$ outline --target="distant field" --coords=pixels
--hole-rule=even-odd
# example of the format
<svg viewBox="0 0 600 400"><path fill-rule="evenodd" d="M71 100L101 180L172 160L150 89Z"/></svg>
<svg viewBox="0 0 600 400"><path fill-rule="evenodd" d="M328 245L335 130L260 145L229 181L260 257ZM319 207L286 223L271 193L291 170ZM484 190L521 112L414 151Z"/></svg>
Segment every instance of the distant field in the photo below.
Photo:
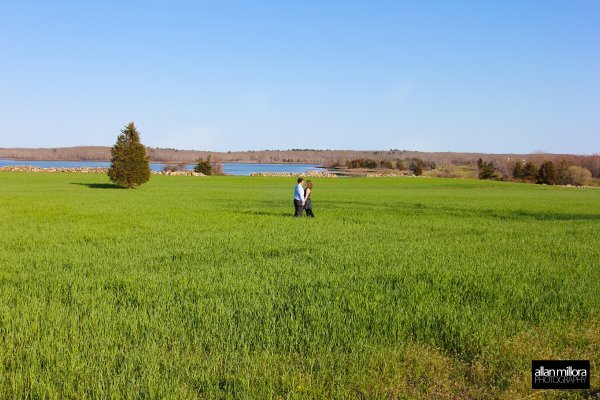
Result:
<svg viewBox="0 0 600 400"><path fill-rule="evenodd" d="M162 398L520 398L532 395L530 377L531 359L577 358L592 360L592 387L599 391L600 330L600 190L496 182L426 178L380 178L314 179L315 219L291 219L293 179L278 178L152 176L151 182L136 190L114 189L104 175L0 173L0 398ZM587 392L546 392L533 398L555 397L584 398Z"/></svg>
<svg viewBox="0 0 600 400"><path fill-rule="evenodd" d="M424 171L423 175L428 176L447 178L471 178L476 179L478 176L477 165L448 165L432 170L428 170Z"/></svg>

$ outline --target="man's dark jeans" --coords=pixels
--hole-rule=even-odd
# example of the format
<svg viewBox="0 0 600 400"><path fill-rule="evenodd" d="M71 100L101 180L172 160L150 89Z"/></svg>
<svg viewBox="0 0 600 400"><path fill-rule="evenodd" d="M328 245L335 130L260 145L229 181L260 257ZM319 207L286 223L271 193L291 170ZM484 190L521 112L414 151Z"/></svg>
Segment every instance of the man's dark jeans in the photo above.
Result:
<svg viewBox="0 0 600 400"><path fill-rule="evenodd" d="M294 217L302 217L303 213L302 201L294 199L295 214Z"/></svg>

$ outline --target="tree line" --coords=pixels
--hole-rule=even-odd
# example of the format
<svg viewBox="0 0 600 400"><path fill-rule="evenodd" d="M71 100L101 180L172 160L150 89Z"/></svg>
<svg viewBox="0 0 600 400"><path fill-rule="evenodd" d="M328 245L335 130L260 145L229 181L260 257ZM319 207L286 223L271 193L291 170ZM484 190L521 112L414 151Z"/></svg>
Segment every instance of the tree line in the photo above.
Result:
<svg viewBox="0 0 600 400"><path fill-rule="evenodd" d="M407 170L411 171L414 175L421 176L424 170L431 170L436 168L436 164L435 161L422 159L412 157L414 158L402 159L395 159L391 160L387 159L377 160L369 158L361 158L349 160L344 163L339 162L329 167L342 167L344 166L349 169L375 169L379 168L384 169Z"/></svg>
<svg viewBox="0 0 600 400"><path fill-rule="evenodd" d="M594 177L600 177L600 155L538 154L498 154L437 152L433 153L394 149L373 151L341 150L323 150L305 149L215 152L192 150L183 150L146 147L147 154L151 162L176 164L181 163L192 164L201 158L205 160L210 156L223 162L308 163L345 167L347 160L364 159L394 163L398 159L404 160L406 169L412 158L420 159L426 162L432 162L437 165L436 170L441 171L440 166L464 165L475 166L479 158L486 160L494 160L500 174L505 177L509 177L514 166L514 160L525 159L539 165L545 160L551 160L556 166L564 159L571 165L577 165L588 169ZM0 148L0 159L33 160L109 161L111 157L111 147L89 146L87 147L52 148Z"/></svg>
<svg viewBox="0 0 600 400"><path fill-rule="evenodd" d="M576 165L564 159L556 163L550 160L544 160L538 164L530 160L524 161L518 160L512 164L502 166L495 160L485 161L480 157L476 162L478 178L486 180L508 180L553 185L584 185L589 182L593 175L590 170L580 165ZM408 171L417 176L422 175L425 170L433 170L437 168L435 161L413 158L408 159L378 160L370 158L360 158L348 160L344 162L338 161L328 166L332 168L367 169L382 169Z"/></svg>
<svg viewBox="0 0 600 400"><path fill-rule="evenodd" d="M557 164L549 160L544 160L538 165L531 161L523 161L519 160L515 162L509 176L504 176L499 172L497 164L493 161L484 161L480 158L477 163L478 173L479 179L496 180L509 180L550 185L574 185L578 186L585 185L592 178L592 174L587 168L577 165L573 165L564 159Z"/></svg>
<svg viewBox="0 0 600 400"><path fill-rule="evenodd" d="M483 179L502 180L509 179L525 182L532 182L551 185L560 184L582 185L586 183L594 176L600 175L600 156L570 156L582 158L594 167L593 172L581 165L575 165L564 158L556 165L552 160L543 160L538 167L532 160L524 161L518 160L510 170L505 165L502 169L495 160L485 161L480 157L477 161L478 178ZM147 148L141 143L139 134L134 123L130 122L121 132L116 143L110 150L111 160L111 165L108 171L109 178L115 183L123 187L132 188L140 185L148 181L150 177L150 157L147 153ZM415 175L420 176L425 169L436 169L437 165L434 160L428 160L415 157L404 159L396 158L392 160L382 157L377 159L373 158L360 158L350 159L344 162L338 161L330 163L328 167L338 167L372 169L378 168L403 170L407 168ZM209 154L205 161L203 157L197 158L194 170L205 175L223 175L222 165L217 161L212 161ZM184 168L184 162L178 166L166 168ZM398 150L389 150L387 154L395 154ZM382 152L377 151L372 154L380 156ZM307 149L302 151L310 152L315 150Z"/></svg>

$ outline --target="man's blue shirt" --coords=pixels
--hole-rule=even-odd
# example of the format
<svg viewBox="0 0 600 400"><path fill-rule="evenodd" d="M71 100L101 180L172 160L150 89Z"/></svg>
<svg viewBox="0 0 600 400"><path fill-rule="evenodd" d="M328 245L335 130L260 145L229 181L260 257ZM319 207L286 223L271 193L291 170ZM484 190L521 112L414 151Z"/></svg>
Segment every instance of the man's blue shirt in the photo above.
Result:
<svg viewBox="0 0 600 400"><path fill-rule="evenodd" d="M294 193L294 200L304 201L304 189L301 183L298 183L295 188Z"/></svg>

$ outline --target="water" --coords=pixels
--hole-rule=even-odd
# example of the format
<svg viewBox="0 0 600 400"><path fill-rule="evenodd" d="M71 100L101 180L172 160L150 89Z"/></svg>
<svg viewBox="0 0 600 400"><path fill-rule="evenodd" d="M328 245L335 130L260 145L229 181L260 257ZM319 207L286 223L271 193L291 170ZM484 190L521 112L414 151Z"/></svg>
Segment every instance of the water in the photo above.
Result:
<svg viewBox="0 0 600 400"><path fill-rule="evenodd" d="M275 172L286 173L303 174L310 170L317 170L317 164L275 164L243 163L222 163L224 172L229 175L249 175L252 173L258 173L262 172L271 173Z"/></svg>
<svg viewBox="0 0 600 400"><path fill-rule="evenodd" d="M272 164L250 163L222 163L224 173L228 175L247 176L253 173L265 172L268 173L277 172L284 173L303 174L310 170L317 170L318 164ZM42 168L80 168L84 167L97 168L109 168L110 162L90 161L34 161L12 160L0 160L0 167L20 165L31 166ZM150 167L152 171L162 171L166 164L158 163L151 163ZM192 170L195 164L188 164L185 169Z"/></svg>

